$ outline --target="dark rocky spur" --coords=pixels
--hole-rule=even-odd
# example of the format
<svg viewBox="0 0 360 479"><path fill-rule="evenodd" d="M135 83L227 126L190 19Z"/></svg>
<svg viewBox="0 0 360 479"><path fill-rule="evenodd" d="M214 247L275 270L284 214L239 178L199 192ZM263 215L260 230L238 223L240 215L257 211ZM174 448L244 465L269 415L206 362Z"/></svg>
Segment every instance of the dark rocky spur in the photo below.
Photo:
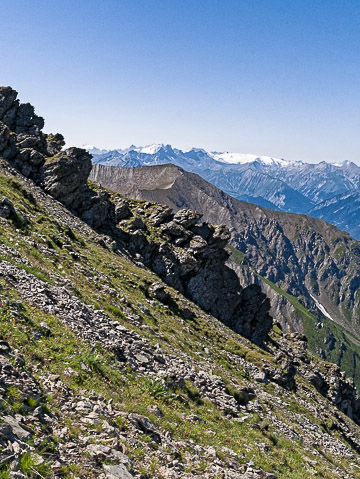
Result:
<svg viewBox="0 0 360 479"><path fill-rule="evenodd" d="M33 107L29 103L23 104L17 100L17 92L9 87L0 87L0 155L25 176L33 180L56 199L62 202L74 213L84 218L91 226L98 227L114 217L114 207L107 200L107 194L99 195L87 186L87 180L91 167L91 156L85 150L78 148L72 148L62 151L65 142L62 134L47 134L42 131L44 124L44 119L36 115Z"/></svg>
<svg viewBox="0 0 360 479"><path fill-rule="evenodd" d="M91 169L91 155L81 148L72 148L62 151L64 140L62 135L43 134L44 120L36 115L32 106L28 104L20 104L17 99L17 92L8 87L2 87L0 91L0 119L3 130L1 137L2 148L0 154L23 175L35 181L44 191L63 204L92 227L113 236L117 243L116 248L129 250L133 255L141 255L145 264L170 285L183 293L206 311L218 318L238 332L258 343L263 341L271 327L272 320L269 314L270 304L266 297L256 285L243 290L235 273L225 265L228 255L224 249L230 237L228 229L220 226L214 227L205 223L200 226L195 225L202 216L194 211L185 209L174 214L168 209L160 209L158 213L153 215L152 220L168 238L162 243L147 240L142 231L147 228L138 214L133 219L128 233L124 234L117 221L131 212L121 199L116 204L110 200L109 194L104 190L96 191L87 185Z"/></svg>

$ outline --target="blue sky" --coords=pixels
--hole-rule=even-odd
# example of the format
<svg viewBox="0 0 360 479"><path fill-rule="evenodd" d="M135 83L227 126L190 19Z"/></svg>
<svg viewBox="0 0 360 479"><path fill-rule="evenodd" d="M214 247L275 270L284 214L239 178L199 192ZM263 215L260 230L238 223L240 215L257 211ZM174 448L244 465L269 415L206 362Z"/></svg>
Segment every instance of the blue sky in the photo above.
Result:
<svg viewBox="0 0 360 479"><path fill-rule="evenodd" d="M37 113L45 117L47 132L63 132L68 146L90 143L102 147L125 147L131 144L168 143L181 148L196 146L211 150L261 154L313 162L352 160L360 164L360 3L353 0L191 0L31 0L2 0L1 5L0 30L0 83L17 88L21 101L35 104Z"/></svg>

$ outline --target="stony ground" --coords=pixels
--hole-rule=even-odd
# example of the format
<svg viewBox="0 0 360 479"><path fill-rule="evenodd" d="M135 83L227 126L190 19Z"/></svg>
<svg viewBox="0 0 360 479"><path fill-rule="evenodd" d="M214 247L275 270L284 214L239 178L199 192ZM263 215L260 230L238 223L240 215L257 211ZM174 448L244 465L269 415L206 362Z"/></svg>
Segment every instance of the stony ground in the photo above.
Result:
<svg viewBox="0 0 360 479"><path fill-rule="evenodd" d="M284 336L276 326L262 349L232 331L169 287L124 250L112 253L112 238L99 235L32 184L4 166L2 170L2 192L28 224L25 228L8 218L2 218L0 278L2 303L0 325L0 392L1 396L0 451L1 477L158 478L254 478L360 477L359 460L360 437L358 427L350 417L356 409L356 391L335 366L321 362L307 352L305 338L297 334ZM141 203L127 202L132 211L144 210Z"/></svg>
<svg viewBox="0 0 360 479"><path fill-rule="evenodd" d="M0 87L0 289L0 479L44 478L159 479L251 479L360 478L360 399L354 384L337 366L319 360L308 352L306 337L298 333L285 334L269 314L269 301L256 285L242 289L237 275L225 265L228 255L224 249L230 234L225 227L197 223L199 216L193 209L173 213L169 208L148 202L132 201L87 182L91 165L89 155L77 147L62 151L63 136L43 134L44 122L29 104L20 104L13 89Z"/></svg>

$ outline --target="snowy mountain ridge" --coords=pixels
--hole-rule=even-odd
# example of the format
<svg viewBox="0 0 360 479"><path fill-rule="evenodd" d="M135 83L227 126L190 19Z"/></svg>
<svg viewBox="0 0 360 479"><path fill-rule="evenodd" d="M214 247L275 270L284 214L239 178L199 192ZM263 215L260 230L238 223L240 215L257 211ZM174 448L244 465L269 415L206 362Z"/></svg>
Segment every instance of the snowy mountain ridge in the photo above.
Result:
<svg viewBox="0 0 360 479"><path fill-rule="evenodd" d="M294 161L252 154L224 152L209 152L201 148L179 149L163 144L152 144L141 147L131 146L125 149L103 150L93 147L87 149L93 156L93 163L111 166L130 167L161 165L171 163L193 173L197 174L230 195L237 199L275 210L309 215L321 218L347 231L356 238L360 238L358 224L360 224L360 209L352 194L360 195L360 166L348 160L336 163L322 162L312 164L300 161ZM335 206L329 209L327 202L332 199ZM336 208L336 203L341 196L341 209Z"/></svg>

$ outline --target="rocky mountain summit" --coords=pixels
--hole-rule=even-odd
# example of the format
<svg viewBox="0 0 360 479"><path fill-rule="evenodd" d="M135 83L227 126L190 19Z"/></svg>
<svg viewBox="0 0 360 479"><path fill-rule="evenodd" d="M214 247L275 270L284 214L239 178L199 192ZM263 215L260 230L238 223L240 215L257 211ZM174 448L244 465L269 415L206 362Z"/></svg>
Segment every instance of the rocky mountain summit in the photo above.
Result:
<svg viewBox="0 0 360 479"><path fill-rule="evenodd" d="M155 479L296 479L313 477L350 479L360 477L360 399L354 383L338 366L324 362L309 352L304 334L283 332L279 326L281 318L269 316L269 301L256 284L242 288L234 271L227 264L229 254L224 249L230 237L227 227L200 222L202 216L193 209L172 208L152 202L131 199L87 181L90 157L83 149L51 150L33 148L44 156L38 166L30 163L30 155L21 154L17 121L8 122L8 110L23 110L11 88L0 89L4 135L0 166L0 470L1 479L45 478ZM26 107L31 113L25 133L28 142L46 138L40 120L30 125L35 110Z"/></svg>
<svg viewBox="0 0 360 479"><path fill-rule="evenodd" d="M360 351L357 346L360 339L357 327L360 313L360 292L359 287L360 269L359 242L324 221L302 215L297 215L273 211L236 200L199 177L172 165L160 165L152 167L128 168L110 167L95 164L90 177L108 187L134 198L164 203L175 209L190 207L202 212L206 221L223 223L230 229L232 236L231 244L236 248L232 265L244 285L258 284L271 300L271 314L280 321L284 330L306 332L311 349L325 359L333 361L345 368L360 385L359 369Z"/></svg>

